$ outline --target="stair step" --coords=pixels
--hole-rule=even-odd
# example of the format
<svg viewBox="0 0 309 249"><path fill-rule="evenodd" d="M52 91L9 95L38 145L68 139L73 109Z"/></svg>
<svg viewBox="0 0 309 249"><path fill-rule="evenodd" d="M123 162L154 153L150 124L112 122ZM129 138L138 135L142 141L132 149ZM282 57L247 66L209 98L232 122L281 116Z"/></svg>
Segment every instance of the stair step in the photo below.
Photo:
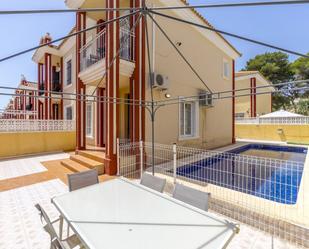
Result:
<svg viewBox="0 0 309 249"><path fill-rule="evenodd" d="M86 151L80 150L79 152L78 150L78 155L80 155L88 158L99 162L104 163L105 153L101 151Z"/></svg>
<svg viewBox="0 0 309 249"><path fill-rule="evenodd" d="M101 162L96 161L89 158L85 157L81 155L71 155L70 158L72 160L90 169L92 169L96 168L98 171L99 175L104 174L104 164Z"/></svg>
<svg viewBox="0 0 309 249"><path fill-rule="evenodd" d="M89 168L84 166L80 164L75 161L69 159L65 159L61 161L61 164L65 167L74 172L81 172L89 170Z"/></svg>

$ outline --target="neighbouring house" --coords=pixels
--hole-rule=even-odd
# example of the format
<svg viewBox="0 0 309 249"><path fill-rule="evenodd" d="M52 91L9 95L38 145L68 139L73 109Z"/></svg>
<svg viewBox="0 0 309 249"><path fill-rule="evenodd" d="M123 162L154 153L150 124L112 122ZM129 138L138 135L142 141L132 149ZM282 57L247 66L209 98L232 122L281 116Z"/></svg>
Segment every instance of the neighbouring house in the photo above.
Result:
<svg viewBox="0 0 309 249"><path fill-rule="evenodd" d="M74 120L76 115L76 66L76 38L73 36L63 40L59 45L50 45L42 47L36 50L32 58L33 61L37 64L38 70L38 88L39 96L43 96L38 98L38 118L45 120ZM52 41L52 36L48 33L40 39L40 45ZM72 28L69 34L75 32L75 28Z"/></svg>
<svg viewBox="0 0 309 249"><path fill-rule="evenodd" d="M236 97L238 95L239 97L236 98L235 115L236 118L255 117L263 115L272 112L272 93L274 89L271 82L264 77L260 72L256 71L240 71L235 74ZM247 90L236 91L241 89L245 89ZM266 92L266 95L261 93ZM242 97L241 95L246 95Z"/></svg>
<svg viewBox="0 0 309 249"><path fill-rule="evenodd" d="M36 119L37 117L37 103L35 95L36 95L37 84L34 82L27 81L25 77L22 74L21 80L16 90L14 95L7 106L3 112L2 118L7 119Z"/></svg>
<svg viewBox="0 0 309 249"><path fill-rule="evenodd" d="M49 45L40 48L36 50L32 58L32 59L38 66L38 81L37 88L38 92L37 105L38 119L55 120L63 119L63 94L60 93L63 91L63 59L59 48L60 46L53 45ZM40 45L50 42L52 39L48 32L46 35L42 37L40 41Z"/></svg>
<svg viewBox="0 0 309 249"><path fill-rule="evenodd" d="M75 72L76 62L76 52L75 37L71 37L64 40L58 45L51 45L39 48L34 54L32 58L35 63L37 63L38 71L38 83L39 95L43 97L39 99L38 107L39 119L55 119L74 120L76 92L76 76ZM51 37L48 32L41 40L40 43L45 43L51 41ZM75 32L75 27L69 32L71 33ZM71 92L71 95L67 94Z"/></svg>
<svg viewBox="0 0 309 249"><path fill-rule="evenodd" d="M9 102L4 109L3 111L2 109L1 118L4 119L10 119L15 118L15 112L14 97L12 97L9 101Z"/></svg>

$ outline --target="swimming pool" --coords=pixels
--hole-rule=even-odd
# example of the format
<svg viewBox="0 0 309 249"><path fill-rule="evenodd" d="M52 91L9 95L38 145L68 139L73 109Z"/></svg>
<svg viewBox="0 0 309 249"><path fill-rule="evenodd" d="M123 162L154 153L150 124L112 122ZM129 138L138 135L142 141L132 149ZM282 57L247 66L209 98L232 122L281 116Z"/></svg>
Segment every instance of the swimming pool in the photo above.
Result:
<svg viewBox="0 0 309 249"><path fill-rule="evenodd" d="M302 176L307 149L303 147L282 146L259 144L249 144L230 151L227 153L218 153L211 156L208 156L201 160L190 163L177 168L177 174L184 177L216 185L252 195L280 203L287 204L295 204L297 201L297 197Z"/></svg>

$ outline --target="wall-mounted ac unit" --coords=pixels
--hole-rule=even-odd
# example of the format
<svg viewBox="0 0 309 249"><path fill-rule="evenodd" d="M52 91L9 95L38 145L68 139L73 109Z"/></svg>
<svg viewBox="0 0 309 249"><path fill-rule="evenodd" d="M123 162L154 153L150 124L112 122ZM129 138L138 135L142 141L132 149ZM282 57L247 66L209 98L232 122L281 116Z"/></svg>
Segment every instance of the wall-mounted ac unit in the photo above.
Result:
<svg viewBox="0 0 309 249"><path fill-rule="evenodd" d="M200 90L199 93L199 102L200 106L212 107L213 105L213 103L212 94L206 91L202 90Z"/></svg>
<svg viewBox="0 0 309 249"><path fill-rule="evenodd" d="M165 90L169 88L169 81L168 76L163 75L158 73L155 73L150 76L153 77L153 88L155 88L161 90Z"/></svg>

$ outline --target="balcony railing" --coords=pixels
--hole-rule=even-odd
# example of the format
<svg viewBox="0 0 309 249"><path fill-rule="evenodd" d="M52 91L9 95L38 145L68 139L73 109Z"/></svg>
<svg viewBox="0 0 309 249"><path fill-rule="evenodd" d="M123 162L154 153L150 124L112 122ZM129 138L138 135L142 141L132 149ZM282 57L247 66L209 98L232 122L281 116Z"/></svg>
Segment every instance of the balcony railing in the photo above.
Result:
<svg viewBox="0 0 309 249"><path fill-rule="evenodd" d="M44 90L45 92L45 88L44 84L46 83L40 83L39 86L39 91L38 92L39 96L41 96L45 94Z"/></svg>
<svg viewBox="0 0 309 249"><path fill-rule="evenodd" d="M80 53L80 63L81 71L83 71L92 65L98 62L104 58L105 58L106 52L106 45L105 47L106 41L106 31L105 29L98 33L97 35L94 40L93 40L85 45L85 46L81 48Z"/></svg>
<svg viewBox="0 0 309 249"><path fill-rule="evenodd" d="M120 30L120 58L129 61L133 61L135 60L134 56L135 52L135 37L134 33L127 29L123 27L121 27Z"/></svg>
<svg viewBox="0 0 309 249"><path fill-rule="evenodd" d="M52 85L52 91L55 92L61 92L61 84L58 82L53 82Z"/></svg>
<svg viewBox="0 0 309 249"><path fill-rule="evenodd" d="M3 132L7 133L24 132L39 132L46 131L44 132L51 131L75 131L75 121L73 120L28 120L8 119L4 119L0 120L0 133L4 133Z"/></svg>
<svg viewBox="0 0 309 249"><path fill-rule="evenodd" d="M31 104L27 104L26 106L26 110L29 111L33 110L32 109L32 106L34 105Z"/></svg>
<svg viewBox="0 0 309 249"><path fill-rule="evenodd" d="M97 35L92 41L88 42L85 46L81 48L80 53L80 62L81 72L105 58L106 54L106 28L99 33ZM135 38L134 34L127 29L122 27L120 29L120 51L119 55L121 59L130 61L134 61L134 52Z"/></svg>

